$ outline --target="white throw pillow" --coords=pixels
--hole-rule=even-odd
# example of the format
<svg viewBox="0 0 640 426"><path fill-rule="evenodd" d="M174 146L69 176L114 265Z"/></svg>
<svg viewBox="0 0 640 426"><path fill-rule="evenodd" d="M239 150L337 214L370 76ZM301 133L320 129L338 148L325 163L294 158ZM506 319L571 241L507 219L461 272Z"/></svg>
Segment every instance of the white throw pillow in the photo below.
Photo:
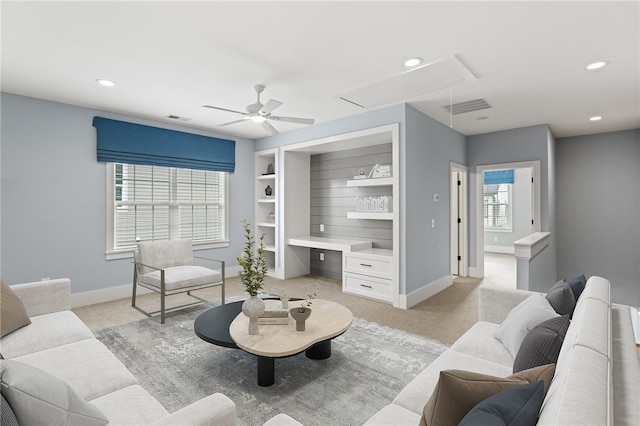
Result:
<svg viewBox="0 0 640 426"><path fill-rule="evenodd" d="M528 333L535 327L542 322L559 316L547 300L544 295L536 293L530 296L514 308L507 316L503 322L494 333L494 337L502 342L502 343L515 359L522 342Z"/></svg>

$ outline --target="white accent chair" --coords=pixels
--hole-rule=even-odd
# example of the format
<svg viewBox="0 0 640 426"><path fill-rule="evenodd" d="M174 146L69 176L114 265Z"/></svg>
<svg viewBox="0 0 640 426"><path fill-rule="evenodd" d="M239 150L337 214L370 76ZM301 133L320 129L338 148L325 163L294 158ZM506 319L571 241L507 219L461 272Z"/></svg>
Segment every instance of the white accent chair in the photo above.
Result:
<svg viewBox="0 0 640 426"><path fill-rule="evenodd" d="M161 323L165 324L165 297L171 295L184 292L200 301L190 304L178 306L172 309L181 308L206 301L191 294L191 291L214 286L221 286L221 303L225 304L225 261L213 259L199 258L213 262L219 265L219 271L195 265L191 240L173 240L164 241L140 242L134 253L134 270L132 300L132 306L148 316L156 312L149 313L136 306L136 291L138 285L153 291L160 293L161 303L160 311Z"/></svg>

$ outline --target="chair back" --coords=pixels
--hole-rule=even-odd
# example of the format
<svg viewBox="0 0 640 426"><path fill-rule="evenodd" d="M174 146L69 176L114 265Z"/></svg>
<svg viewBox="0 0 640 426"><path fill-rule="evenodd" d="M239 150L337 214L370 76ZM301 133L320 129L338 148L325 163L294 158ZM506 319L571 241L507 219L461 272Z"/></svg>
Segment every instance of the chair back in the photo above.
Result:
<svg viewBox="0 0 640 426"><path fill-rule="evenodd" d="M158 268L166 268L176 266L186 266L194 264L194 259L192 247L190 240L173 240L169 241L158 241L140 242L135 256L136 262L151 266ZM153 269L138 265L138 273L142 274L146 274L155 270Z"/></svg>

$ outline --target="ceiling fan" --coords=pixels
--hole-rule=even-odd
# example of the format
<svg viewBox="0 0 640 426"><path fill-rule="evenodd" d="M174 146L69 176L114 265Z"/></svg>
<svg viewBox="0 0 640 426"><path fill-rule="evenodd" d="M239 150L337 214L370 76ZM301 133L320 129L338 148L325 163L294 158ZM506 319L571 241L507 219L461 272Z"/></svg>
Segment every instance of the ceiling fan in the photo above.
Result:
<svg viewBox="0 0 640 426"><path fill-rule="evenodd" d="M272 115L271 112L283 104L281 102L271 99L264 105L260 102L260 95L266 87L262 85L255 85L254 88L257 94L257 102L246 106L246 112L238 111L210 105L203 105L203 107L230 112L242 115L242 119L232 121L220 124L219 126L225 126L240 123L246 120L251 120L262 125L262 126L269 134L274 135L279 133L271 124L269 121L278 121L305 124L310 125L314 123L314 119L293 117L277 116Z"/></svg>

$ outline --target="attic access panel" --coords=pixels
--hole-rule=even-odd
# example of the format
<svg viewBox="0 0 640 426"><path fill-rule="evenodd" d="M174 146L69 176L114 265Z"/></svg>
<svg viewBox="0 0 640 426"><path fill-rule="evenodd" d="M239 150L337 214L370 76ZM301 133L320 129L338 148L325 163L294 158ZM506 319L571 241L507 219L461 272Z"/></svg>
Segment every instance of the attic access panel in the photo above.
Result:
<svg viewBox="0 0 640 426"><path fill-rule="evenodd" d="M478 79L455 56L447 59L422 66L392 77L343 93L339 97L348 102L367 108L375 107L381 105L400 102L427 93L443 89L467 81L474 81Z"/></svg>

